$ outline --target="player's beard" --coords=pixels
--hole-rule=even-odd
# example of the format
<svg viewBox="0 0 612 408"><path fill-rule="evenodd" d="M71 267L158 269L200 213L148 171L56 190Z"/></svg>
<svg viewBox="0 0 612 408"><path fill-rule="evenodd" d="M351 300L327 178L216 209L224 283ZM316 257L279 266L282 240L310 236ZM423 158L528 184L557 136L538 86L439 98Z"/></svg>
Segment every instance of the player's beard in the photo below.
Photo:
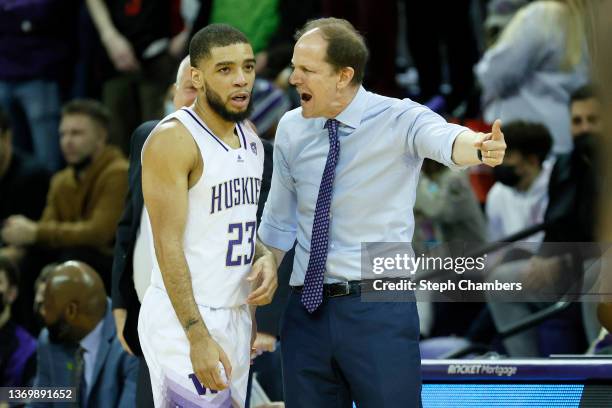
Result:
<svg viewBox="0 0 612 408"><path fill-rule="evenodd" d="M227 109L221 98L219 94L212 90L208 84L206 84L206 90L205 94L208 104L211 108L211 109L225 120L231 122L240 122L246 119L250 116L253 106L252 102L252 98L249 98L249 102L246 109L244 111L234 112Z"/></svg>

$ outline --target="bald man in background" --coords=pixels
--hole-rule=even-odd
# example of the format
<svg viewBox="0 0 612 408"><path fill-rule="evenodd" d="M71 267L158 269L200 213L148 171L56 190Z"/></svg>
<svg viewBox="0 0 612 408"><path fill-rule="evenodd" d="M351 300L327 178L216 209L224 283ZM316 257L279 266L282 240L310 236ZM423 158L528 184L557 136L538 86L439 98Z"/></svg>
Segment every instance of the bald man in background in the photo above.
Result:
<svg viewBox="0 0 612 408"><path fill-rule="evenodd" d="M159 121L153 120L141 124L132 134L130 146L130 161L128 173L129 184L124 211L118 225L116 234L112 275L112 301L118 339L125 350L131 354L138 356L141 361L137 389L137 407L146 407L153 406L151 387L146 364L143 359L137 332L137 326L140 303L149 284L152 266L149 251L150 245L145 239L147 234L141 234L143 223L142 213L144 203L141 180L141 150L148 136ZM175 83L173 102L175 109L190 105L195 101L196 92L191 80L189 55L180 62Z"/></svg>
<svg viewBox="0 0 612 408"><path fill-rule="evenodd" d="M124 351L117 338L110 303L106 296L103 283L98 273L85 263L74 261L68 261L57 266L49 275L46 285L41 311L45 326L38 339L37 371L33 387L76 387L77 404L82 407L122 407L135 406L136 383L138 367L138 360ZM58 403L33 403L30 407L63 406Z"/></svg>

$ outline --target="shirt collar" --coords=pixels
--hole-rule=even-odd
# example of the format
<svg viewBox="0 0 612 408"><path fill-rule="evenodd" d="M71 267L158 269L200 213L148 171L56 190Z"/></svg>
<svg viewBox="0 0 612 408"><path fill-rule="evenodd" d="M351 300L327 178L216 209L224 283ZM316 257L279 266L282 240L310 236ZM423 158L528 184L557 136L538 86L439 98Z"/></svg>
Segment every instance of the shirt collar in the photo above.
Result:
<svg viewBox="0 0 612 408"><path fill-rule="evenodd" d="M102 330L103 324L106 319L102 318L95 328L80 341L80 346L87 352L96 352L101 340Z"/></svg>
<svg viewBox="0 0 612 408"><path fill-rule="evenodd" d="M364 112L367 106L367 91L362 87L364 86L359 86L358 92L356 94L353 99L349 104L335 119L345 125L355 129L360 125Z"/></svg>

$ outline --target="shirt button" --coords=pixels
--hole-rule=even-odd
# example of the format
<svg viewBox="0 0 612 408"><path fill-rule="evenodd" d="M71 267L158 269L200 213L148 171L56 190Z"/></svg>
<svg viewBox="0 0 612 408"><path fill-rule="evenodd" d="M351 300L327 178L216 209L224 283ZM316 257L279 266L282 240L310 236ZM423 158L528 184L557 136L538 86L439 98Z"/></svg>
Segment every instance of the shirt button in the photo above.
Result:
<svg viewBox="0 0 612 408"><path fill-rule="evenodd" d="M336 246L334 244L330 244L330 247L333 248Z"/></svg>

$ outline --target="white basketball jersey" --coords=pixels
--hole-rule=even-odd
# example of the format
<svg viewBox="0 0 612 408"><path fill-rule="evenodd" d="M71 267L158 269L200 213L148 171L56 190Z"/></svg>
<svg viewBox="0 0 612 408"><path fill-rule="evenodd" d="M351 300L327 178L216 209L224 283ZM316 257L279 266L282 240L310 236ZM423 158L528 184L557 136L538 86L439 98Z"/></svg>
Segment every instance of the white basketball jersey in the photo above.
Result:
<svg viewBox="0 0 612 408"><path fill-rule="evenodd" d="M191 277L194 295L197 304L214 308L244 305L250 290L250 284L246 279L250 271L255 250L256 232L256 215L263 169L264 153L262 144L258 137L245 122L236 124L236 131L240 141L240 148L233 149L214 135L192 108L183 108L161 120L160 124L172 119L179 120L191 134L198 145L204 164L202 177L188 192L188 211L183 246ZM150 236L151 252L153 256L153 267L150 285L166 290L155 254L149 217L147 212L147 232Z"/></svg>

